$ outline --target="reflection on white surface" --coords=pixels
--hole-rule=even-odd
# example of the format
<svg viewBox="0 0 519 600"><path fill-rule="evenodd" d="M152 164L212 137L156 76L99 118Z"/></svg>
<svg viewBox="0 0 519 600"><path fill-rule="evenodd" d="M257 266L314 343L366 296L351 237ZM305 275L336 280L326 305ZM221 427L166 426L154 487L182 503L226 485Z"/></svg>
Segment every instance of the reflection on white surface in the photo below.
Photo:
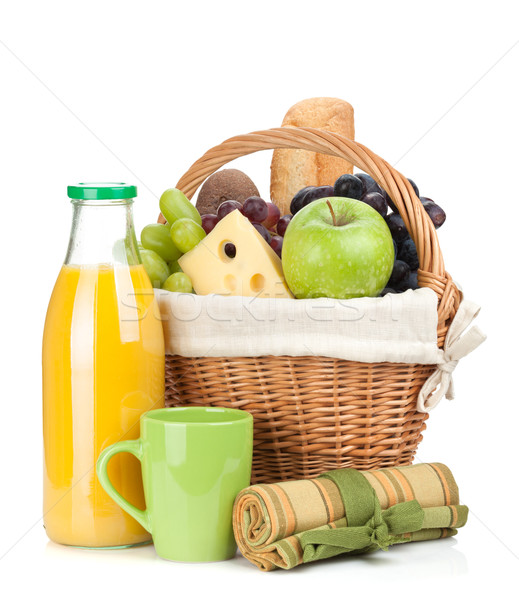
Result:
<svg viewBox="0 0 519 600"><path fill-rule="evenodd" d="M465 555L456 549L457 541L453 538L448 539L425 541L392 546L387 552L379 551L367 554L347 557L345 556L319 561L323 568L322 575L326 575L325 568L337 570L340 566L339 562L343 563L342 567L346 569L355 568L357 573L365 577L381 577L385 580L418 579L445 577L446 578L467 574L469 570ZM315 571L317 563L298 566L299 570Z"/></svg>
<svg viewBox="0 0 519 600"><path fill-rule="evenodd" d="M108 563L132 563L136 561L142 563L154 560L162 560L156 555L153 544L149 544L127 548L109 549L92 549L67 546L48 541L45 547L44 552L46 558L62 561L75 560L79 559L86 564L92 562L106 561Z"/></svg>
<svg viewBox="0 0 519 600"><path fill-rule="evenodd" d="M456 548L457 542L453 538L413 543L391 547L388 552L379 551L368 554L348 557L341 556L300 566L292 570L293 574L297 573L304 577L327 576L340 569L364 578L381 577L387 581L406 579L449 578L467 574L469 569L465 555ZM229 568L243 574L247 571L260 574L259 570L245 559L238 552L235 558L228 561L209 563L176 563L164 560L157 556L152 544L132 548L108 550L102 549L98 550L77 548L59 545L49 541L45 548L45 555L52 559L63 560L74 560L79 558L86 563L90 561L96 562L103 561L106 565L138 562L144 567L151 562L161 563L174 569L183 568L202 568L212 570L224 567L227 573ZM266 574L260 573L264 578L285 574L280 570Z"/></svg>
<svg viewBox="0 0 519 600"><path fill-rule="evenodd" d="M367 555L352 557L338 557L298 567L289 571L262 572L238 554L234 559L211 563L175 563L158 558L152 545L118 550L90 550L61 546L48 541L41 525L34 526L12 549L0 563L1 591L7 590L6 598L22 597L23 591L39 597L52 589L53 600L119 597L129 600L147 598L205 598L211 600L244 600L244 590L248 600L276 599L282 595L293 596L304 590L306 598L323 599L323 580L330 591L327 596L341 598L346 596L340 590L366 595L367 588L371 597L379 595L387 600L402 600L402 595L425 600L438 600L438 589L446 590L441 599L465 598L472 591L487 593L488 598L510 598L509 590L516 587L517 559L508 551L476 519L460 530L457 538L405 544Z"/></svg>

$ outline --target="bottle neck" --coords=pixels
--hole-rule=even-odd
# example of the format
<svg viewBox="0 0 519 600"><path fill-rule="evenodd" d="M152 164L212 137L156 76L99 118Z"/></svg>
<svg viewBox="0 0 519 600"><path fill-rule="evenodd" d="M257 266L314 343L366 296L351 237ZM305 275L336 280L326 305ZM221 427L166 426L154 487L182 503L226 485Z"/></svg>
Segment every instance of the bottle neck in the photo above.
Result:
<svg viewBox="0 0 519 600"><path fill-rule="evenodd" d="M141 264L133 222L132 205L133 199L122 200L73 200L73 215L71 231L65 264L70 265L130 265Z"/></svg>

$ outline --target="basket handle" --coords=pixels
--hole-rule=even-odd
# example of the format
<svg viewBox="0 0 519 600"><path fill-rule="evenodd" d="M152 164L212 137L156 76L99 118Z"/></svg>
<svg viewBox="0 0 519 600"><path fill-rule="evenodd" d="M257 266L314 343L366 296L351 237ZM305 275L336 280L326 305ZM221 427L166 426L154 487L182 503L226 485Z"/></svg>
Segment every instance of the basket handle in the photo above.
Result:
<svg viewBox="0 0 519 600"><path fill-rule="evenodd" d="M459 294L450 277L445 271L444 263L435 228L407 179L383 159L361 144L335 133L312 128L300 127L282 127L258 131L230 138L209 150L189 168L187 172L181 177L176 186L190 199L207 177L232 160L261 150L284 149L300 149L329 155L344 159L370 175L385 189L395 204L416 246L420 265L418 276L420 286L433 288L440 300L439 311L439 321L445 320L453 315L459 302ZM165 222L164 217L160 214L158 222Z"/></svg>

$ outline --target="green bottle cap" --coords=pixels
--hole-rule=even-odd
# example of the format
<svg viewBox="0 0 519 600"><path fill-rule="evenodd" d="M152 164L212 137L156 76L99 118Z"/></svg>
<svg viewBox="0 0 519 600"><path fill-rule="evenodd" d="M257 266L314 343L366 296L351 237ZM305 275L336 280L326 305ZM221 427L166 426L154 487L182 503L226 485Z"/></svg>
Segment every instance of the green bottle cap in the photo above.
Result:
<svg viewBox="0 0 519 600"><path fill-rule="evenodd" d="M128 199L137 197L137 190L136 186L123 183L80 183L67 187L68 198L75 199L93 200L118 199Z"/></svg>

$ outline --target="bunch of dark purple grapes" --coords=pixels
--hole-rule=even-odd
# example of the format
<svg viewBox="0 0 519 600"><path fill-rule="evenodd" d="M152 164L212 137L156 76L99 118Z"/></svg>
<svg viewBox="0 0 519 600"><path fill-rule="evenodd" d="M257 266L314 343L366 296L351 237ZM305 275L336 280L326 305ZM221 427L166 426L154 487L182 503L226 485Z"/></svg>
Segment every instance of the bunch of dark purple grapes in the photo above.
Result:
<svg viewBox="0 0 519 600"><path fill-rule="evenodd" d="M306 187L300 190L293 198L290 209L293 216L314 200L331 196L346 197L362 201L374 208L385 220L392 235L395 251L395 260L393 270L386 288L381 292L382 296L388 293L398 293L417 288L417 271L419 264L416 248L395 205L385 190L379 186L372 177L364 173L357 173L356 175L346 174L339 177L333 186ZM443 209L430 198L420 196L419 189L412 180L408 179L415 192L436 229L442 226L446 219L446 215Z"/></svg>
<svg viewBox="0 0 519 600"><path fill-rule="evenodd" d="M274 203L268 202L257 196L251 196L244 201L243 205L239 202L232 200L228 200L224 202L218 207L217 214L208 214L202 215L202 226L206 233L209 234L218 222L234 210L239 210L251 223L276 253L280 258L283 244L283 237L292 215L281 216L279 208ZM236 251L232 244L227 244L225 250L231 258Z"/></svg>

